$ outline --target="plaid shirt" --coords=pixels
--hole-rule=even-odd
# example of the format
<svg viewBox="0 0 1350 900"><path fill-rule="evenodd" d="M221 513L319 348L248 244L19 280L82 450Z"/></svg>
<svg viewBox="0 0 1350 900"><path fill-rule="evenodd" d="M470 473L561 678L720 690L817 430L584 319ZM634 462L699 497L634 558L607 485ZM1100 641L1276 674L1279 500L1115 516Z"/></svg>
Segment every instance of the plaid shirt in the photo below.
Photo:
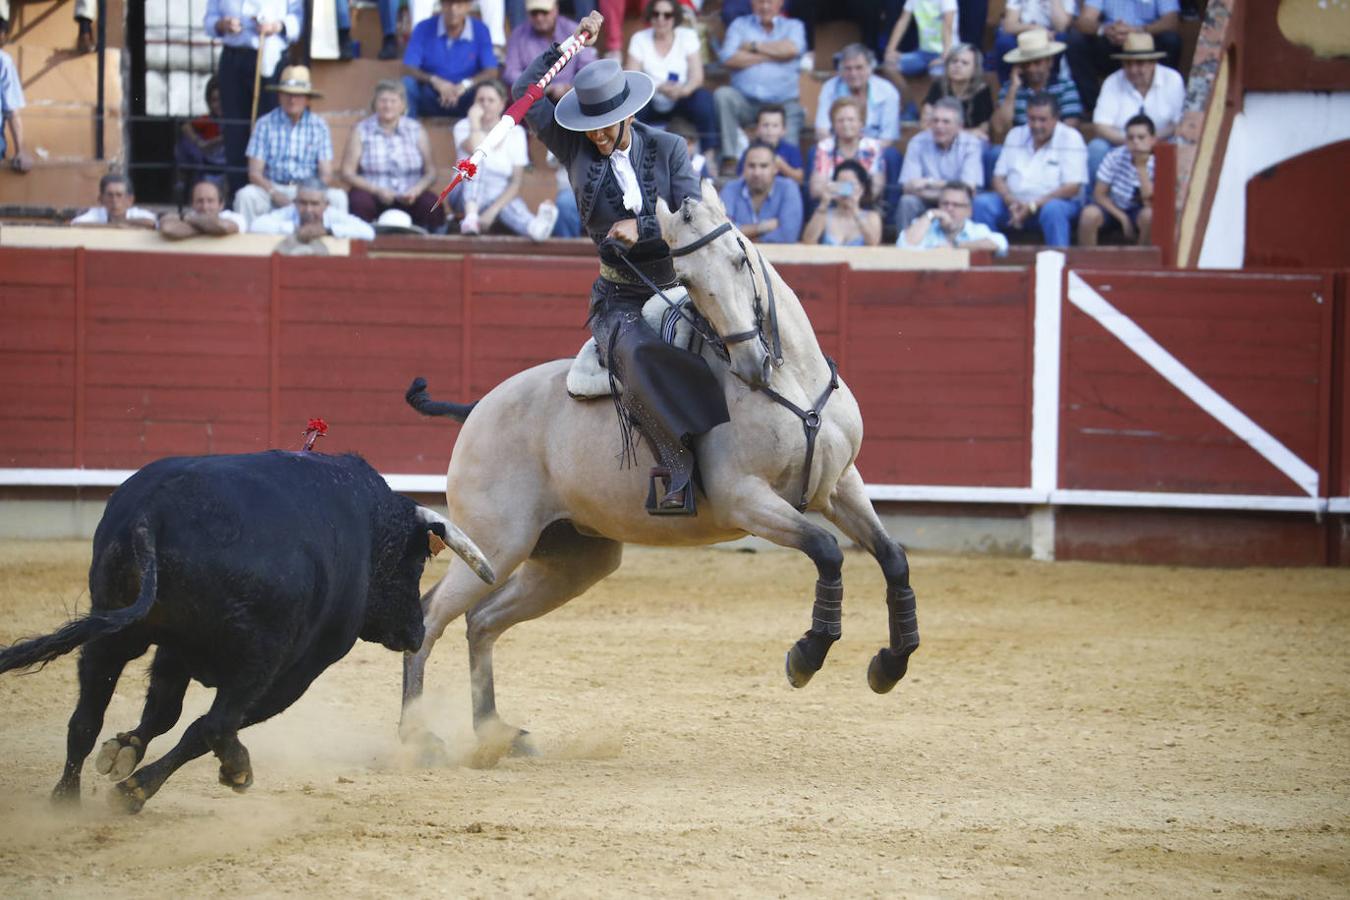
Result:
<svg viewBox="0 0 1350 900"><path fill-rule="evenodd" d="M874 193L884 184L885 166L883 154L885 145L877 139L864 136L859 139L859 147L855 156L847 157L837 151L835 138L831 136L819 142L816 147L813 172L832 178L836 166L848 159L853 159L863 166L871 178Z"/></svg>
<svg viewBox="0 0 1350 900"><path fill-rule="evenodd" d="M381 127L373 114L356 125L363 149L357 170L360 175L378 186L401 194L413 186L424 175L424 162L417 144L423 128L417 121L404 116L399 119L392 134Z"/></svg>
<svg viewBox="0 0 1350 900"><path fill-rule="evenodd" d="M246 157L265 161L264 174L268 180L284 185L294 183L304 179L318 177L318 162L333 160L333 151L330 132L325 122L306 108L294 126L281 108L276 108L257 120L246 150Z"/></svg>

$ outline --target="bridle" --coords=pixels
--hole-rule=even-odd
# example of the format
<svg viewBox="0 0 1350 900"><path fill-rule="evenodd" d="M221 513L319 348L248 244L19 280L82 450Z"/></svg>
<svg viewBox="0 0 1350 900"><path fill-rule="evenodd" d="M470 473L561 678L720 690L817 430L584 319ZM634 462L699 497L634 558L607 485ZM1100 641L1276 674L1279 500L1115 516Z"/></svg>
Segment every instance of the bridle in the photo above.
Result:
<svg viewBox="0 0 1350 900"><path fill-rule="evenodd" d="M674 302L636 266L624 256L624 261L637 277L678 315L688 321L696 333L724 359L729 360L729 346L758 338L773 366L779 369L784 363L773 284L761 252L756 248L760 274L767 297L767 312L743 238L737 234L735 238L741 252L744 267L748 270L752 282L754 297L755 328L723 336L709 333L683 310L684 303ZM751 389L759 391L794 414L802 421L806 440L806 447L801 498L795 508L804 512L809 502L809 483L816 438L824 408L830 397L839 386L836 362L826 354L825 359L830 372L830 380L812 409L804 410L767 385L745 381ZM685 245L670 249L671 257L681 257L698 251L732 230L732 223L727 221ZM768 336L764 333L767 319Z"/></svg>

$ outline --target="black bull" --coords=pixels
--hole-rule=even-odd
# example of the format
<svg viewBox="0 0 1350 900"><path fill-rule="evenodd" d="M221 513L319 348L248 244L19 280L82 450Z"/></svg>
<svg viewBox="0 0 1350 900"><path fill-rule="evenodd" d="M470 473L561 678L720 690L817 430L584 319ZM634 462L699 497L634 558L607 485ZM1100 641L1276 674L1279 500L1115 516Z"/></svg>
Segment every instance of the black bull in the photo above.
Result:
<svg viewBox="0 0 1350 900"><path fill-rule="evenodd" d="M48 636L21 642L0 653L0 672L45 663L78 647L80 697L69 723L66 764L53 799L79 801L81 768L96 740L123 666L157 644L142 720L137 728L106 741L96 761L99 771L121 781L111 795L113 803L137 812L177 768L211 750L220 759L220 782L240 792L253 783L249 755L236 733L289 707L328 666L345 656L359 637L397 651L417 651L425 637L418 586L427 557L449 545L489 583L494 576L480 552L451 522L391 491L376 471L359 457L273 451L260 454L163 459L145 466L114 492L95 534L89 580L92 611ZM190 679L217 689L210 711L189 725L178 744L163 757L131 774L144 757L147 743L176 724Z"/></svg>

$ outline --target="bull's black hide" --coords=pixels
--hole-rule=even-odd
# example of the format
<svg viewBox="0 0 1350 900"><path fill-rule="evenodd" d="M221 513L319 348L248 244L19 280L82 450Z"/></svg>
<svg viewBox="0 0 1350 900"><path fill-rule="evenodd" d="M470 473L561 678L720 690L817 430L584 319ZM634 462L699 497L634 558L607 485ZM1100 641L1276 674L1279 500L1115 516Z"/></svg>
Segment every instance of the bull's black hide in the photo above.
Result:
<svg viewBox="0 0 1350 900"><path fill-rule="evenodd" d="M108 740L98 758L99 771L124 779L142 759L149 740L174 726L190 678L218 689L209 713L191 724L175 749L118 784L112 799L136 812L178 766L211 750L220 758L220 781L240 791L253 781L247 751L237 739L237 730L275 715L298 699L317 676L351 649L358 637L398 651L415 651L424 639L418 584L429 552L429 530L444 540L445 527L422 520L414 502L391 491L377 472L359 457L273 451L249 455L162 459L144 467L113 493L95 535L89 581L92 611L48 636L22 642L0 653L0 672L47 662L80 646L80 698L69 724L67 761L54 798L79 800L81 766L92 749L115 684L125 663L157 644L143 718L137 729Z"/></svg>

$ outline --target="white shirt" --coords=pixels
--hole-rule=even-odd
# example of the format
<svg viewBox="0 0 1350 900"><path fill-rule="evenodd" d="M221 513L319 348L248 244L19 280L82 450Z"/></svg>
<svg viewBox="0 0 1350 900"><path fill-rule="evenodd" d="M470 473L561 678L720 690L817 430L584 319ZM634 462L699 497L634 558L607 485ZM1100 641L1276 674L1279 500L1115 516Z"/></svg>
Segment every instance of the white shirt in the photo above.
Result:
<svg viewBox="0 0 1350 900"><path fill-rule="evenodd" d="M649 75L659 85L666 82L685 84L689 79L688 56L702 52L697 32L692 28L681 26L674 29L674 38L669 52L661 57L654 44L654 29L649 28L633 33L627 53L636 59L642 71ZM651 103L656 111L664 113L673 109L675 101L659 92L653 96Z"/></svg>
<svg viewBox="0 0 1350 900"><path fill-rule="evenodd" d="M1035 200L1066 184L1086 185L1087 179L1087 155L1086 146L1079 132L1058 121L1051 138L1041 149L1035 149L1028 125L1016 126L1008 134L993 174L1005 178L1010 191L1016 199L1025 202Z"/></svg>
<svg viewBox="0 0 1350 900"><path fill-rule="evenodd" d="M1128 81L1122 68L1104 79L1092 122L1124 129L1127 120L1142 111L1152 119L1157 130L1161 131L1167 126L1175 126L1182 117L1185 94L1184 80L1178 71L1160 64L1156 68L1147 95L1143 95Z"/></svg>
<svg viewBox="0 0 1350 900"><path fill-rule="evenodd" d="M529 164L526 132L522 126L517 125L510 130L502 144L494 151L486 156L475 177L469 184L476 185L476 198L483 208L490 204L505 191L517 167L525 167ZM468 118L462 118L453 125L453 138L462 158L468 158L475 148L465 145L469 138L470 124Z"/></svg>
<svg viewBox="0 0 1350 900"><path fill-rule="evenodd" d="M70 224L108 224L108 212L103 206L96 206L86 211L73 219ZM133 206L127 210L125 217L128 220L148 220L156 223L157 218L154 214L144 209Z"/></svg>
<svg viewBox="0 0 1350 900"><path fill-rule="evenodd" d="M609 158L612 168L623 191L623 200L624 206L636 215L640 215L642 208L642 197L638 179L629 156L632 145L630 136L629 148L625 150L613 149Z"/></svg>
<svg viewBox="0 0 1350 900"><path fill-rule="evenodd" d="M367 240L373 240L375 236L374 228L368 223L353 215L340 212L330 207L324 211L322 223L334 237ZM289 235L294 233L299 225L299 215L294 203L254 219L249 230L252 233Z"/></svg>
<svg viewBox="0 0 1350 900"><path fill-rule="evenodd" d="M1006 0L1005 10L1018 11L1020 23L1031 25L1038 25L1054 31L1055 29L1051 20L1051 0ZM1062 0L1062 5L1066 14L1072 17L1076 12L1075 0Z"/></svg>

